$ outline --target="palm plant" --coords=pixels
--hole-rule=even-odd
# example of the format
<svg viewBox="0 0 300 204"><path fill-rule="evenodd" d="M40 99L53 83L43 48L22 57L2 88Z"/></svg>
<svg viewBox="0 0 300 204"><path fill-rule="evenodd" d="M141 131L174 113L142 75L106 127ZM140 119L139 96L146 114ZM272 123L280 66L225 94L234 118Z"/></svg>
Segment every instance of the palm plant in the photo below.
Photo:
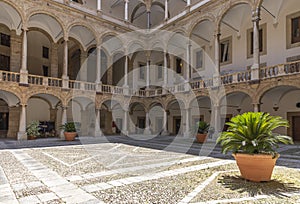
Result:
<svg viewBox="0 0 300 204"><path fill-rule="evenodd" d="M76 126L74 122L68 122L61 126L61 129L63 129L65 133L66 132L76 132Z"/></svg>
<svg viewBox="0 0 300 204"><path fill-rule="evenodd" d="M210 124L209 124L204 121L199 121L197 124L197 132L200 134L206 134L208 131L210 127Z"/></svg>
<svg viewBox="0 0 300 204"><path fill-rule="evenodd" d="M217 139L217 143L221 144L223 153L228 153L226 152L231 151L234 153L259 154L272 154L274 158L277 154L275 150L279 146L278 143L291 144L293 143L292 138L288 136L278 134L273 132L276 128L281 127L289 127L288 121L278 116L272 116L268 113L256 112L249 112L241 115L238 115L232 118L230 122L226 123L229 127L226 132L222 132L221 136Z"/></svg>

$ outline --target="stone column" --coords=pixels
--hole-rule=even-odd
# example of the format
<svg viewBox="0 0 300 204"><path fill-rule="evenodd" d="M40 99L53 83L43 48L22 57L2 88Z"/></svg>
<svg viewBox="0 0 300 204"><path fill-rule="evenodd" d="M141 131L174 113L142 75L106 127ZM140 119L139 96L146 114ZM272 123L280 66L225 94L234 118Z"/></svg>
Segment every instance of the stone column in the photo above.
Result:
<svg viewBox="0 0 300 204"><path fill-rule="evenodd" d="M128 15L129 13L128 8L129 0L125 0L125 13L124 20L127 21L128 21Z"/></svg>
<svg viewBox="0 0 300 204"><path fill-rule="evenodd" d="M65 106L63 107L62 108L62 116L61 125L65 125L63 124L67 123L67 108L69 108ZM63 135L64 131L62 129L60 133L60 138L63 139L64 139L64 133Z"/></svg>
<svg viewBox="0 0 300 204"><path fill-rule="evenodd" d="M213 75L213 84L216 88L217 87L220 85L220 81L219 77L220 73L220 36L221 34L217 31L214 36L215 40L215 71Z"/></svg>
<svg viewBox="0 0 300 204"><path fill-rule="evenodd" d="M184 137L188 138L189 136L190 138L190 117L191 113L190 115L191 109L189 108L188 107L185 111L186 115L185 113L185 128Z"/></svg>
<svg viewBox="0 0 300 204"><path fill-rule="evenodd" d="M17 35L15 30L12 30L11 33L11 38L10 36L11 41L10 58L10 71L15 72L19 72L21 68L21 63L22 45L22 37Z"/></svg>
<svg viewBox="0 0 300 204"><path fill-rule="evenodd" d="M165 18L163 19L168 20L168 0L165 0Z"/></svg>
<svg viewBox="0 0 300 204"><path fill-rule="evenodd" d="M62 76L63 88L69 88L68 79L69 81L68 72L68 38L64 38L63 47L64 47L63 60L63 72Z"/></svg>
<svg viewBox="0 0 300 204"><path fill-rule="evenodd" d="M17 136L17 140L27 140L26 129L26 106L28 105L24 104L20 104L21 108L20 114L19 127L19 131Z"/></svg>
<svg viewBox="0 0 300 204"><path fill-rule="evenodd" d="M146 122L145 126L146 126L143 134L146 135L151 135L152 133L151 134L150 124L150 120L148 110L146 113L146 119L145 124Z"/></svg>
<svg viewBox="0 0 300 204"><path fill-rule="evenodd" d="M256 112L260 112L260 103L253 103L253 111Z"/></svg>
<svg viewBox="0 0 300 204"><path fill-rule="evenodd" d="M102 9L102 0L97 0L97 11L101 11Z"/></svg>
<svg viewBox="0 0 300 204"><path fill-rule="evenodd" d="M214 105L213 108L212 115L214 123L214 126L213 124L215 131L213 136L212 137L214 138L209 138L214 140L218 137L218 133L220 133L222 131L223 127L221 127L221 115L220 106L218 105Z"/></svg>
<svg viewBox="0 0 300 204"><path fill-rule="evenodd" d="M260 13L260 9L259 7L255 9L257 10L252 11L253 32L253 64L251 68L251 79L254 80L258 80L259 78L260 59L259 39L259 29Z"/></svg>
<svg viewBox="0 0 300 204"><path fill-rule="evenodd" d="M51 48L51 75L49 76L57 78L58 76L58 44L54 43L52 43L51 46L52 50Z"/></svg>
<svg viewBox="0 0 300 204"><path fill-rule="evenodd" d="M95 128L95 137L100 136L102 136L103 135L101 129L100 124L101 126L101 111L100 109L96 109L96 113Z"/></svg>
<svg viewBox="0 0 300 204"><path fill-rule="evenodd" d="M101 80L101 73L102 75L101 70L101 48L99 45L97 48L96 57L97 55L96 64L96 82L97 84L101 84L102 83Z"/></svg>
<svg viewBox="0 0 300 204"><path fill-rule="evenodd" d="M147 65L146 70L147 68L146 74L147 72L146 76L147 74L146 83L146 87L149 88L150 84L150 59L147 59Z"/></svg>
<svg viewBox="0 0 300 204"><path fill-rule="evenodd" d="M168 115L166 110L164 110L163 117L163 130L161 134L162 135L166 136L169 135L168 128Z"/></svg>
<svg viewBox="0 0 300 204"><path fill-rule="evenodd" d="M186 59L187 57L186 62L187 60L186 65L186 79L187 83L189 81L191 76L190 75L191 69L190 71L191 67L191 44L189 40L187 43L187 51L186 56L187 54Z"/></svg>
<svg viewBox="0 0 300 204"><path fill-rule="evenodd" d="M124 78L125 76L124 81L124 87L127 88L128 88L128 64L129 60L128 59L128 55L125 55L125 59L124 74L125 75Z"/></svg>
<svg viewBox="0 0 300 204"><path fill-rule="evenodd" d="M28 48L27 37L27 28L25 27L23 27L23 32L22 49L22 60L20 72L20 83L23 84L28 84L28 77L27 60L27 52Z"/></svg>
<svg viewBox="0 0 300 204"><path fill-rule="evenodd" d="M151 11L149 10L147 10L147 29L150 29L151 27L150 17Z"/></svg>
<svg viewBox="0 0 300 204"><path fill-rule="evenodd" d="M191 0L187 0L186 2L188 7L189 5L190 7L191 1Z"/></svg>
<svg viewBox="0 0 300 204"><path fill-rule="evenodd" d="M168 70L167 57L167 53L165 50L164 55L164 80L163 84L164 88L166 88L168 84Z"/></svg>
<svg viewBox="0 0 300 204"><path fill-rule="evenodd" d="M124 118L122 128L123 129L122 132L123 135L128 136L129 132L128 134L128 116L129 112L130 111L126 110L124 112Z"/></svg>

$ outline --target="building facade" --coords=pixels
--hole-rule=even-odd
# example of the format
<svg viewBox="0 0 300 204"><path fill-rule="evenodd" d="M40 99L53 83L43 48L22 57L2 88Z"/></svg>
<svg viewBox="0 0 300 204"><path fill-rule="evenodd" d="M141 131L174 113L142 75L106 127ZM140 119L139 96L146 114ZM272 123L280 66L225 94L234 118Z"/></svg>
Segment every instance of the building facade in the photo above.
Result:
<svg viewBox="0 0 300 204"><path fill-rule="evenodd" d="M281 116L290 121L290 128L278 131L292 136L295 141L300 141L300 134L298 129L300 122L300 8L298 0L225 0L221 2L217 0L143 0L118 0L114 1L100 0L78 1L60 0L0 0L0 137L19 139L26 139L26 125L36 119L46 127L43 131L48 136L56 136L60 135L59 126L67 121L81 122L80 135L141 134L167 134L193 137L193 132L196 121L203 120L212 123L218 131L223 129L222 122L229 120L234 115L249 111L262 111Z"/></svg>

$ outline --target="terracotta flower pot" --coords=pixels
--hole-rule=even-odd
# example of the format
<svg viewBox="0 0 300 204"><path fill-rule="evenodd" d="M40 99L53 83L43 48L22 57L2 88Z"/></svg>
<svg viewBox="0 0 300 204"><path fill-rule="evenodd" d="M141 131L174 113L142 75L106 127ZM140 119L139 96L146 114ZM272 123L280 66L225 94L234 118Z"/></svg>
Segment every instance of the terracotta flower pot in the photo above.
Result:
<svg viewBox="0 0 300 204"><path fill-rule="evenodd" d="M37 138L35 136L29 135L27 137L28 140L35 140Z"/></svg>
<svg viewBox="0 0 300 204"><path fill-rule="evenodd" d="M68 141L73 141L75 138L77 134L76 132L64 132L65 140Z"/></svg>
<svg viewBox="0 0 300 204"><path fill-rule="evenodd" d="M235 158L240 171L242 177L248 180L256 182L266 181L270 181L275 164L279 156L272 158L272 155L258 154L257 155L243 154L237 153L239 154L233 154L234 158Z"/></svg>
<svg viewBox="0 0 300 204"><path fill-rule="evenodd" d="M202 143L204 143L205 142L207 138L207 134L202 134L198 133L196 136L197 142Z"/></svg>

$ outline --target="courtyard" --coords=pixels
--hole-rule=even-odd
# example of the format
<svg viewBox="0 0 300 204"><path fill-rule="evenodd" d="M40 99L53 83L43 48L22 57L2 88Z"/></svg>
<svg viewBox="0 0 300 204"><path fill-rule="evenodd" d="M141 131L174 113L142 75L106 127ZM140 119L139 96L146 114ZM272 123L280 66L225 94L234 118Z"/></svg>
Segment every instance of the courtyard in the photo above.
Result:
<svg viewBox="0 0 300 204"><path fill-rule="evenodd" d="M281 155L277 163L271 182L254 183L241 179L238 169L231 155L220 155L220 148L213 143L199 144L190 139L170 136L149 138L144 138L141 134L133 137L117 136L101 137L97 138L89 137L80 138L72 142L63 141L56 138L25 141L0 140L0 203L183 203L300 203L300 145L282 146L278 149Z"/></svg>

